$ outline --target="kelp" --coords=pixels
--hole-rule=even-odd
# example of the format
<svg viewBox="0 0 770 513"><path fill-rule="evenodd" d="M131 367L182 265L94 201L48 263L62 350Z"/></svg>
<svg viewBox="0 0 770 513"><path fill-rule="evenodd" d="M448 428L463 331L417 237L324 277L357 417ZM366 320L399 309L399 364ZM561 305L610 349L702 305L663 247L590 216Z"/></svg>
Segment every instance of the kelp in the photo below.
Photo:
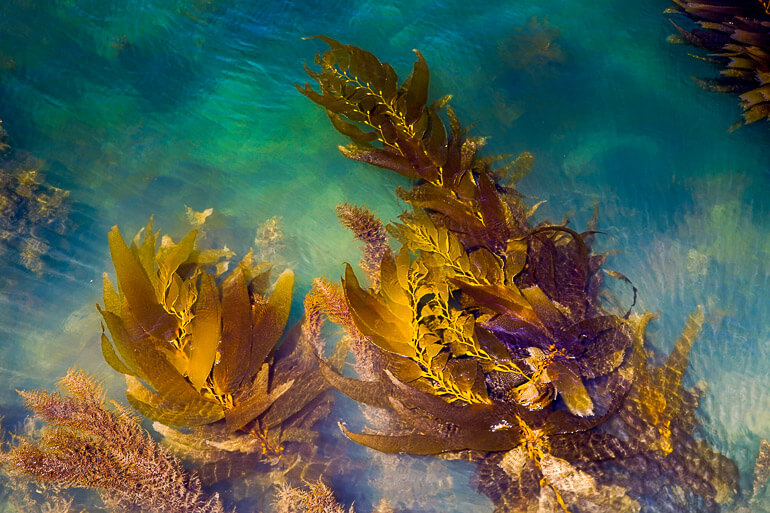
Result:
<svg viewBox="0 0 770 513"><path fill-rule="evenodd" d="M411 207L385 229L401 247L383 244L382 224L366 208L340 205L343 223L365 244L363 265L369 288L347 264L340 287L320 278L306 300L307 318L328 318L342 327L353 346L359 378L344 376L325 363L318 319L307 330L315 346L322 374L329 384L358 402L387 410L390 421L379 431L354 432L339 424L345 436L378 451L420 454L470 454L480 465L479 488L495 500L498 511L639 511L644 497L606 477L640 458L683 470L681 481L706 501L728 500L736 491L732 462L692 436L698 395L681 388L688 355L704 317L700 309L692 316L666 364L657 369L648 362L643 348L645 328L652 316L613 311L601 301L604 274L631 284L623 274L603 269L605 256L592 251L597 215L582 234L563 223L530 223L538 205L526 205L514 184L529 171L535 157L525 152L510 163L478 155L485 139L467 135L445 97L429 104L429 70L419 51L410 76L400 84L393 69L364 50L320 36L330 49L314 59L321 71L306 69L320 88L298 87L301 93L325 108L334 128L353 142L339 148L346 157L390 170L415 181L410 190L399 188L396 194Z"/></svg>
<svg viewBox="0 0 770 513"><path fill-rule="evenodd" d="M206 460L208 475L221 475L220 466L229 467L228 455L239 453L270 459L280 455L286 442L313 440L307 430L319 418L314 409L326 388L312 354L298 341L299 329L293 330L282 345L278 348L289 315L294 278L292 271L283 271L270 287L271 264L256 262L251 252L225 273L233 253L228 250L199 249L196 244L197 230L193 230L176 243L168 234L159 239L151 220L128 246L116 226L107 236L117 279L117 290L105 273L103 307L98 307L110 336L102 334L102 349L106 362L126 376L128 402L139 412L163 426L194 428L190 435L160 427L172 447L188 457Z"/></svg>
<svg viewBox="0 0 770 513"><path fill-rule="evenodd" d="M708 60L715 62L723 67L718 78L712 80L692 79L704 89L720 92L738 93L744 112L742 120L729 128L733 130L743 125L770 117L770 14L767 1L709 0L701 1L673 0L678 6L665 11L685 16L699 25L699 29L688 30L671 20L681 37L672 40L686 42L703 48L709 52Z"/></svg>
<svg viewBox="0 0 770 513"><path fill-rule="evenodd" d="M223 513L224 509L217 495L206 497L202 492L198 478L184 470L177 459L157 443L141 428L135 415L129 410L113 403L110 409L106 408L103 388L95 380L81 371L74 369L58 381L63 394L41 390L20 392L27 407L47 425L36 439L17 437L15 445L2 454L0 462L15 474L30 477L43 483L52 483L60 487L92 488L99 492L105 503L122 511L172 512L187 513ZM69 507L68 502L54 507Z"/></svg>

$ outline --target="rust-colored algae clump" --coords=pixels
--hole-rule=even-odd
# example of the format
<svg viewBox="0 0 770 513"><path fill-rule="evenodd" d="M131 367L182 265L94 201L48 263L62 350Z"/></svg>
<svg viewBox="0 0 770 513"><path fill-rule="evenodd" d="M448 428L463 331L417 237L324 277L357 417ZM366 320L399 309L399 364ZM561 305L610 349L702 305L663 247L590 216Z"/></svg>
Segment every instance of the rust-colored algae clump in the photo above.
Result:
<svg viewBox="0 0 770 513"><path fill-rule="evenodd" d="M72 370L58 382L64 394L39 390L20 392L27 407L46 424L38 439L17 438L17 444L3 454L1 461L13 473L30 476L39 481L66 487L84 487L96 489L107 504L122 511L143 511L157 513L224 513L219 496L205 497L201 491L201 484L197 477L185 471L177 459L155 442L140 426L133 412L114 404L109 410L105 406L104 393L100 385L82 371Z"/></svg>
<svg viewBox="0 0 770 513"><path fill-rule="evenodd" d="M343 223L365 242L363 266L370 288L364 287L348 264L340 288L319 279L306 304L310 316L324 315L341 325L352 340L360 380L338 374L318 356L326 381L358 402L388 410L390 421L377 432L354 432L341 425L348 438L379 451L430 454L463 452L479 464L478 487L496 502L497 511L641 511L645 491L622 485L613 476L630 475L639 459L670 472L669 478L708 505L732 499L737 489L733 464L703 442L692 439L698 394L681 388L689 351L704 317L698 309L665 365L653 369L643 349L646 325L652 316L609 311L599 300L604 274L629 282L621 273L603 270L604 256L592 252L597 217L582 234L564 223L529 222L536 208L526 205L513 185L531 169L534 156L524 153L506 166L492 167L498 160L478 156L485 139L468 136L449 105L449 96L429 104L429 70L419 51L411 75L400 84L393 69L364 50L320 36L331 49L315 57L321 71L306 69L321 91L306 85L298 91L325 108L333 126L353 142L339 148L346 157L390 170L416 181L410 190L398 189L398 196L412 207L386 229L401 247L385 247L369 210L342 204Z"/></svg>

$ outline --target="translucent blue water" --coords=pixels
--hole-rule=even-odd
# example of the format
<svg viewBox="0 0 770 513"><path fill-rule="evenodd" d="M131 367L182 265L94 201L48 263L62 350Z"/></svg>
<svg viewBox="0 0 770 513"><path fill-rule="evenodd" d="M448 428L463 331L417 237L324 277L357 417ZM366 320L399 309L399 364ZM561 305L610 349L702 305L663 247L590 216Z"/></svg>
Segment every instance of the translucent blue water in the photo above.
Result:
<svg viewBox="0 0 770 513"><path fill-rule="evenodd" d="M393 192L402 179L344 159L334 147L343 142L319 108L297 93L292 84L305 82L303 67L323 45L301 38L321 33L372 51L406 76L418 47L431 65L433 97L449 94L462 121L489 138L489 153L534 152L536 168L519 186L526 195L547 201L538 214L556 221L572 210L575 226L583 227L598 202L602 248L621 250L607 265L627 275L639 289L639 308L663 313L652 330L656 347L669 351L688 314L700 303L707 307L707 326L693 350L687 382L707 381L708 391L701 405L702 435L739 463L747 485L760 438L770 438L770 322L770 200L770 127L761 122L727 134L727 128L741 116L736 98L700 90L688 77L716 75L713 65L687 56L693 49L665 42L672 29L662 12L670 3L558 0L549 2L361 1L342 2L221 0L60 1L4 0L0 5L0 117L14 144L43 160L46 182L71 191L68 228L63 235L42 231L34 235L49 245L41 274L29 271L12 251L0 256L5 285L0 293L0 412L11 427L25 416L14 388L47 387L74 363L106 378L113 398L120 398L122 382L103 361L99 349L100 320L93 305L101 299L101 273L111 269L105 234L117 222L125 234L135 233L151 214L166 233L186 230L185 207L216 210L210 237L242 254L253 244L259 226L276 215L286 235L280 261L297 272L294 319L300 316L302 298L315 276L339 277L342 261L358 262L357 243L336 221L334 206L341 201L366 204L388 221L402 210ZM350 454L372 459L372 469L354 482L336 483L344 500L366 507L383 496L412 511L491 511L491 503L468 487L471 466L425 459L384 457L356 447Z"/></svg>

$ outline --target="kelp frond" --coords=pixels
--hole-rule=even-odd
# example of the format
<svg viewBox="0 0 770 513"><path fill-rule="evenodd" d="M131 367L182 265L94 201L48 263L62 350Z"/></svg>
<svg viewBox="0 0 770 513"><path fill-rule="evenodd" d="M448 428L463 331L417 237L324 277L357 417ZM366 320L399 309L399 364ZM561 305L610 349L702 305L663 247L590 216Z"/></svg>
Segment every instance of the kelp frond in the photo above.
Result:
<svg viewBox="0 0 770 513"><path fill-rule="evenodd" d="M230 251L199 248L196 243L197 230L193 230L176 243L168 234L161 238L160 246L151 220L129 247L116 226L109 233L109 243L117 278L117 290L105 274L104 283L104 307L99 308L110 335L102 334L102 347L105 358L116 370L126 375L128 399L131 405L148 418L167 426L202 427L216 424L211 433L200 433L222 442L221 431L230 434L240 447L248 447L258 456L269 459L281 454L284 442L293 440L292 429L309 429L308 419L318 420L317 416L303 413L326 389L311 352L299 340L300 330L294 329L278 350L290 311L294 277L290 269L281 273L271 287L270 280L271 264L256 262L251 252L221 277L218 271L231 255ZM229 446L225 442L218 456L224 458ZM245 443L241 439L244 435L254 443Z"/></svg>
<svg viewBox="0 0 770 513"><path fill-rule="evenodd" d="M47 424L38 439L17 438L17 444L4 454L2 460L12 471L45 482L54 483L66 487L94 488L107 500L123 508L138 508L148 512L215 513L224 511L217 495L208 498L203 495L198 478L184 470L177 459L152 440L129 411L114 404L111 409L106 409L102 387L82 371L74 369L58 381L62 394L42 390L20 392L27 407Z"/></svg>
<svg viewBox="0 0 770 513"><path fill-rule="evenodd" d="M431 454L471 451L484 454L481 467L491 482L479 486L497 502L498 511L640 511L640 496L605 479L604 462L622 467L637 457L667 469L684 468L681 484L707 501L729 500L735 490L731 461L692 437L698 394L681 388L688 355L704 318L700 308L689 320L665 366L652 368L643 349L645 328L652 315L634 316L610 312L601 301L603 273L632 285L622 273L602 270L606 256L591 251L598 224L596 214L583 234L568 226L568 222L529 224L536 207L527 206L512 185L532 168L533 156L524 152L507 167L492 169L495 159L478 156L485 139L469 136L448 104L449 96L429 104L427 63L419 52L411 76L400 84L392 68L361 49L322 37L331 49L315 57L321 71L306 69L321 90L297 87L303 94L326 109L334 128L354 142L342 150L344 155L415 179L413 186L396 192L410 207L386 231L400 246L387 250L378 226L377 237L379 275L372 277L372 262L363 265L371 286L362 286L350 265L346 265L342 282L344 305L337 291L321 301L322 288L315 290L309 305L327 303L327 316L366 342L378 363L376 371L358 379L338 374L318 356L326 382L361 403L388 409L399 422L379 432L355 432L339 424L346 437L379 451ZM369 233L370 217L349 207L342 221L357 233ZM325 290L336 290L323 280Z"/></svg>
<svg viewBox="0 0 770 513"><path fill-rule="evenodd" d="M709 60L724 66L720 77L714 80L693 79L702 87L710 91L737 93L744 111L742 120L729 128L733 131L743 125L770 117L770 39L767 35L770 24L770 14L766 0L751 2L739 0L673 0L678 5L666 12L685 15L699 25L700 29L688 31L672 21L674 27L684 41L709 51Z"/></svg>

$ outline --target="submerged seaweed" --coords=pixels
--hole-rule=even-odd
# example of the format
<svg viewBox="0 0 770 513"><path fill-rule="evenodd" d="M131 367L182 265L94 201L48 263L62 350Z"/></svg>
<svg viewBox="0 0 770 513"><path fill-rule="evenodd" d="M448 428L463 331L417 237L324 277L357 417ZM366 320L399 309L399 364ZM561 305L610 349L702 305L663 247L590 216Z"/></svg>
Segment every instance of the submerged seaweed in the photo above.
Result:
<svg viewBox="0 0 770 513"><path fill-rule="evenodd" d="M197 249L195 229L177 242L164 235L158 248L152 220L128 247L116 226L109 234L109 243L118 283L117 291L104 274L104 308L99 308L112 338L102 335L102 348L106 361L127 378L126 396L133 407L153 421L169 446L200 468L206 482L233 477L254 468L256 461L279 458L286 443L315 441L312 425L328 412L328 398L324 397L325 386L309 349L298 340L300 330L292 330L284 344L277 348L289 315L294 277L292 271L283 271L270 291L270 264L255 262L251 252L228 272L230 250ZM191 428L185 433L169 426Z"/></svg>
<svg viewBox="0 0 770 513"><path fill-rule="evenodd" d="M49 233L62 234L67 230L69 223L69 191L47 184L41 171L44 163L27 153L13 148L9 144L7 134L0 123L0 256L12 251L20 257L18 263L28 270L40 275L44 270L43 258L50 248L49 241ZM5 277L0 283L0 287L4 286Z"/></svg>
<svg viewBox="0 0 770 513"><path fill-rule="evenodd" d="M425 454L464 452L480 464L479 488L496 501L498 511L641 511L645 491L616 483L613 476L631 472L639 457L671 472L669 477L708 505L732 500L738 490L734 463L693 437L698 394L681 388L688 354L704 317L701 310L693 314L666 364L652 368L644 349L645 327L652 316L612 313L601 301L604 274L629 282L622 274L602 269L605 257L592 251L597 216L582 234L562 223L529 223L536 209L525 204L513 185L531 169L534 157L525 153L503 167L493 167L499 160L478 155L485 139L466 135L449 104L449 97L428 103L429 70L419 51L411 75L399 86L394 69L364 50L321 36L331 49L314 59L321 71L306 70L320 87L320 93L307 84L298 90L325 109L334 127L353 142L339 149L346 157L388 169L416 181L411 190L398 189L398 196L413 207L386 229L400 244L398 251L385 244L382 225L366 208L338 206L343 222L365 243L363 267L371 288L364 288L348 264L340 287L320 279L306 301L307 318L327 317L344 328L352 342L360 379L342 376L318 358L326 381L356 401L389 411L379 432L353 432L340 425L350 439L380 451ZM314 328L307 337L319 344L320 329Z"/></svg>
<svg viewBox="0 0 770 513"><path fill-rule="evenodd" d="M110 409L106 409L103 388L82 371L72 370L58 382L64 395L41 390L20 392L28 408L47 424L37 439L18 437L15 445L2 455L2 462L11 472L63 487L82 487L97 489L106 504L123 511L198 513L220 513L224 510L217 495L208 498L203 495L198 478L184 470L177 459L150 438L130 411L115 404ZM69 503L59 503L52 506L66 512Z"/></svg>
<svg viewBox="0 0 770 513"><path fill-rule="evenodd" d="M692 79L704 89L720 92L738 93L744 110L743 120L733 125L731 131L745 124L770 117L770 14L767 2L738 0L673 0L678 6L666 12L684 15L699 25L701 29L687 30L672 21L682 40L705 49L710 53L708 59L723 66L720 77L714 80Z"/></svg>

